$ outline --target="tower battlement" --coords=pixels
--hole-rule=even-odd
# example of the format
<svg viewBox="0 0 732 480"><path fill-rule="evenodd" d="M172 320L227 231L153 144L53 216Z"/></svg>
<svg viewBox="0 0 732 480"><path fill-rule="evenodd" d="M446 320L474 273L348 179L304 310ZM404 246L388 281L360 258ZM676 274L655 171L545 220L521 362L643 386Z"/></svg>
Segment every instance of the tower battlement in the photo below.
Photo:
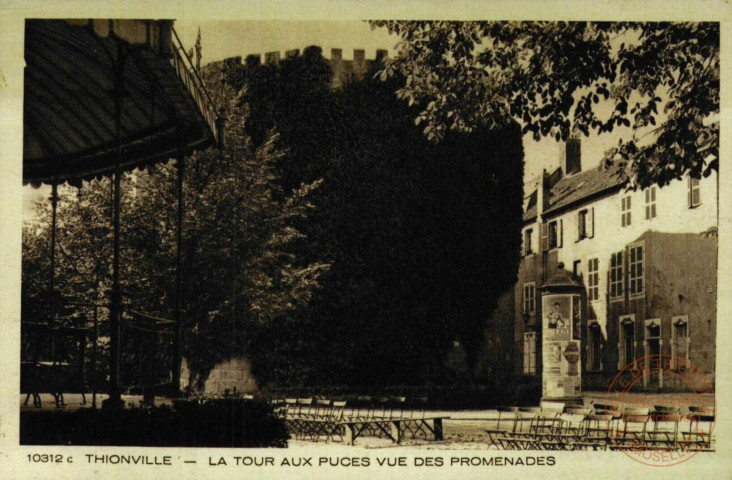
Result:
<svg viewBox="0 0 732 480"><path fill-rule="evenodd" d="M366 53L364 49L354 49L352 59L343 58L343 49L333 47L330 52L330 58L322 56L328 62L333 72L333 88L338 88L350 81L363 79L364 75L375 62L380 62L388 57L388 51L384 49L377 49L373 59L366 58ZM301 56L301 49L293 49L282 52L277 51L249 54L244 58L244 66L248 68L263 65L276 65L284 59L289 59ZM242 66L242 56L228 58L220 62L214 62L214 65L218 63L222 66ZM302 56L307 57L315 54L323 56L322 49L318 46L309 46L302 50Z"/></svg>

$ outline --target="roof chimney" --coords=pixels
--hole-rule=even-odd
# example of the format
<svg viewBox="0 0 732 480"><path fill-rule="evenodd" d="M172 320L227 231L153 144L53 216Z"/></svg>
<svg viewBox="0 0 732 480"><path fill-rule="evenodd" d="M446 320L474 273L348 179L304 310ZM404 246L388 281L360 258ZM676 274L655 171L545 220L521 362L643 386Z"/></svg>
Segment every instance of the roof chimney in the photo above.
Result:
<svg viewBox="0 0 732 480"><path fill-rule="evenodd" d="M569 175L573 173L579 173L581 170L581 140L577 137L571 137L567 139L565 146L565 166L564 164L565 175Z"/></svg>
<svg viewBox="0 0 732 480"><path fill-rule="evenodd" d="M544 211L548 206L548 199L550 187L548 184L549 176L544 168L540 175L537 184L537 219L541 222L543 222L543 217Z"/></svg>

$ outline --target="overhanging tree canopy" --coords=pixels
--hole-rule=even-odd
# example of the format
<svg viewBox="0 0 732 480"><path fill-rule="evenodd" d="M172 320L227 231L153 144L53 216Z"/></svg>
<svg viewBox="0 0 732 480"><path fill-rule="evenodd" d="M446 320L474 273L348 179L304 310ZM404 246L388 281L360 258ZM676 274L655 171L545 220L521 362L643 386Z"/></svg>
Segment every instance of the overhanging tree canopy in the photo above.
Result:
<svg viewBox="0 0 732 480"><path fill-rule="evenodd" d="M621 126L632 127L632 135L607 154L606 161L624 160L630 162L634 179L642 188L651 184L664 185L687 174L697 178L718 169L718 146L719 126L715 118L719 111L719 23L506 22L374 21L372 25L385 28L401 37L396 56L388 61L382 73L384 77L400 72L407 79L398 96L423 108L416 121L424 125L424 132L430 139L439 139L449 130L468 131L481 124L500 125L512 118L522 123L525 133L532 133L535 139L550 136L560 140L572 135L609 132Z"/></svg>

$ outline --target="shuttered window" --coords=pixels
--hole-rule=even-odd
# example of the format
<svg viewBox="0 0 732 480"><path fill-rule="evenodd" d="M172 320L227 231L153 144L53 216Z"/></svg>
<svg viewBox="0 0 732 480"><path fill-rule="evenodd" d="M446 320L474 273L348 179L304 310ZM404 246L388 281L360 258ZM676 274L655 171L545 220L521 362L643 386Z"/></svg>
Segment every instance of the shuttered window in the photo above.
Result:
<svg viewBox="0 0 732 480"><path fill-rule="evenodd" d="M621 200L621 223L623 227L631 225L631 196L624 196Z"/></svg>
<svg viewBox="0 0 732 480"><path fill-rule="evenodd" d="M701 194L700 187L700 180L695 178L689 178L689 183L688 187L689 191L688 196L688 202L690 209L700 205L701 201L700 194Z"/></svg>
<svg viewBox="0 0 732 480"><path fill-rule="evenodd" d="M548 248L550 249L561 248L563 241L563 223L562 219L558 219L549 223L548 232Z"/></svg>
<svg viewBox="0 0 732 480"><path fill-rule="evenodd" d="M596 258L588 260L588 301L595 301L599 299L599 260Z"/></svg>
<svg viewBox="0 0 732 480"><path fill-rule="evenodd" d="M609 273L609 290L610 298L613 299L622 298L623 294L623 286L624 282L623 271L623 252L618 252L611 255L611 261Z"/></svg>
<svg viewBox="0 0 732 480"><path fill-rule="evenodd" d="M531 283L524 284L523 296L524 312L526 314L533 314L535 311L535 283L531 282Z"/></svg>
<svg viewBox="0 0 732 480"><path fill-rule="evenodd" d="M654 186L645 190L645 216L646 220L650 220L656 217L656 187Z"/></svg>
<svg viewBox="0 0 732 480"><path fill-rule="evenodd" d="M688 328L688 316L680 316L672 317L671 346L671 356L672 354L671 367L674 370L678 370L684 366L688 367L690 344L690 340Z"/></svg>
<svg viewBox="0 0 732 480"><path fill-rule="evenodd" d="M628 267L629 271L629 295L638 295L644 293L644 256L643 245L637 245L629 247L629 263Z"/></svg>
<svg viewBox="0 0 732 480"><path fill-rule="evenodd" d="M536 375L536 332L528 332L524 333L523 342L523 373L526 375Z"/></svg>
<svg viewBox="0 0 732 480"><path fill-rule="evenodd" d="M525 257L526 256L533 254L532 242L532 238L533 230L531 229L526 229L524 232L524 249L523 253Z"/></svg>
<svg viewBox="0 0 732 480"><path fill-rule="evenodd" d="M585 209L578 212L577 220L578 230L578 241L587 238L592 238L594 235L594 208L588 208L590 209Z"/></svg>

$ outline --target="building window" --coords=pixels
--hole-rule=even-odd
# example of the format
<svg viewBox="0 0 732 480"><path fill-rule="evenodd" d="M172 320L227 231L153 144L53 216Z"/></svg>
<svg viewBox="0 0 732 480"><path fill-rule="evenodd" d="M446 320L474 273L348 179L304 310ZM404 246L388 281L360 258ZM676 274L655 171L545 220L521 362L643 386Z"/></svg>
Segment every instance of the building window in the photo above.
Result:
<svg viewBox="0 0 732 480"><path fill-rule="evenodd" d="M578 241L587 238L592 238L594 235L594 207L589 209L585 209L578 212Z"/></svg>
<svg viewBox="0 0 732 480"><path fill-rule="evenodd" d="M523 342L523 373L526 375L536 375L536 332L528 332L524 333Z"/></svg>
<svg viewBox="0 0 732 480"><path fill-rule="evenodd" d="M587 237L586 225L587 223L587 210L582 210L578 212L578 240L581 240Z"/></svg>
<svg viewBox="0 0 732 480"><path fill-rule="evenodd" d="M623 286L624 282L623 273L623 252L618 252L611 255L611 263L609 273L609 277L610 296L611 300L614 299L622 298L623 294Z"/></svg>
<svg viewBox="0 0 732 480"><path fill-rule="evenodd" d="M645 190L645 217L647 221L656 217L656 187L652 186Z"/></svg>
<svg viewBox="0 0 732 480"><path fill-rule="evenodd" d="M577 279L580 275L580 270L581 260L575 260L573 263L573 278Z"/></svg>
<svg viewBox="0 0 732 480"><path fill-rule="evenodd" d="M660 323L654 320L655 323L649 323L646 327L647 330L646 335L646 340L653 339L661 339L661 330Z"/></svg>
<svg viewBox="0 0 732 480"><path fill-rule="evenodd" d="M631 196L627 195L629 196L624 196L621 200L621 214L622 226L625 227L631 225Z"/></svg>
<svg viewBox="0 0 732 480"><path fill-rule="evenodd" d="M644 355L647 357L657 356L661 354L662 337L661 324L661 320L658 318L654 319L649 319L644 321L645 326L644 339ZM646 362L645 369L648 370L651 368L650 362Z"/></svg>
<svg viewBox="0 0 732 480"><path fill-rule="evenodd" d="M563 229L563 223L561 219L546 223L541 224L541 251L544 252L553 249L562 247Z"/></svg>
<svg viewBox="0 0 732 480"><path fill-rule="evenodd" d="M596 322L592 322L588 326L587 353L587 360L586 367L588 371L602 371L602 359L603 337L600 325Z"/></svg>
<svg viewBox="0 0 732 480"><path fill-rule="evenodd" d="M532 243L532 236L533 230L531 229L526 229L524 232L524 256L528 256L532 254L533 254Z"/></svg>
<svg viewBox="0 0 732 480"><path fill-rule="evenodd" d="M635 362L635 319L634 315L620 316L619 322L618 365L618 370L621 370Z"/></svg>
<svg viewBox="0 0 732 480"><path fill-rule="evenodd" d="M629 291L630 295L639 295L644 292L643 277L643 244L630 247L629 252Z"/></svg>
<svg viewBox="0 0 732 480"><path fill-rule="evenodd" d="M523 296L524 308L524 314L531 314L535 313L535 283L530 283L524 284Z"/></svg>
<svg viewBox="0 0 732 480"><path fill-rule="evenodd" d="M672 354L671 367L674 370L678 370L683 366L688 366L690 341L688 326L688 315L671 317L671 356Z"/></svg>
<svg viewBox="0 0 732 480"><path fill-rule="evenodd" d="M596 258L589 260L588 265L588 301L592 302L593 301L599 300L599 260Z"/></svg>
<svg viewBox="0 0 732 480"><path fill-rule="evenodd" d="M549 223L549 250L562 247L563 228L562 221L561 219Z"/></svg>
<svg viewBox="0 0 732 480"><path fill-rule="evenodd" d="M688 198L689 208L693 208L698 206L701 204L700 191L700 180L695 178L690 177L689 180L688 190L689 188Z"/></svg>

